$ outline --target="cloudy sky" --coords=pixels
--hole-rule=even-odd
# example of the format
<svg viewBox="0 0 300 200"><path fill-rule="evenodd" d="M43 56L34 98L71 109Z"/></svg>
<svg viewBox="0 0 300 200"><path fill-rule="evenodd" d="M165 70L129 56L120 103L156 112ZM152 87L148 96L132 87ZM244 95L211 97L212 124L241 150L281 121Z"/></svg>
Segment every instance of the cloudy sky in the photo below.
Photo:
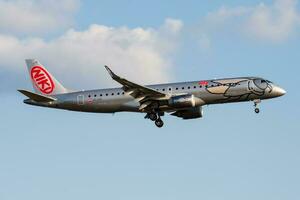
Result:
<svg viewBox="0 0 300 200"><path fill-rule="evenodd" d="M112 0L96 1L63 0L59 1L45 0L0 0L0 95L1 99L0 160L0 199L6 200L21 199L126 199L243 199L296 199L300 194L300 164L299 107L300 95L298 91L300 44L300 2L293 0L262 0L170 1ZM68 88L76 90L119 86L109 78L103 66L108 64L118 73L135 82L143 84L240 76L260 76L271 80L287 90L287 95L281 98L263 102L261 106L262 114L254 115L252 103L209 106L204 108L204 119L185 121L169 116L164 117L166 125L163 129L158 129L140 114L122 113L112 115L79 113L31 107L22 103L24 97L16 92L17 88L32 89L25 66L24 58L37 58Z"/></svg>

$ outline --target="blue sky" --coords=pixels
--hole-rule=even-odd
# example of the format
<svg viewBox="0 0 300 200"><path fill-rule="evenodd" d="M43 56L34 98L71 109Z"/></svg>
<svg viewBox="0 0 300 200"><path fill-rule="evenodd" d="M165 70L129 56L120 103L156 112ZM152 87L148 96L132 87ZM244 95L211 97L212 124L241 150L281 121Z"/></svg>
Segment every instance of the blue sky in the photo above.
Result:
<svg viewBox="0 0 300 200"><path fill-rule="evenodd" d="M0 141L0 199L6 200L23 199L131 199L232 199L295 199L300 195L299 122L300 109L298 103L300 99L297 83L299 79L300 13L299 2L291 0L263 1L174 1L170 2L152 1L89 1L63 0L54 6L48 1L0 1L0 69L1 122ZM204 118L186 121L170 116L164 116L165 128L158 129L141 114L128 113L106 114L90 114L31 107L22 103L24 97L16 92L17 88L32 89L24 61L28 57L37 57L66 87L78 89L100 88L119 85L111 81L103 68L104 64L111 65L115 71L133 81L140 83L198 80L213 78L256 75L269 79L283 87L288 92L284 97L263 102L260 106L262 112L258 115L254 114L252 103L229 104L204 107Z"/></svg>

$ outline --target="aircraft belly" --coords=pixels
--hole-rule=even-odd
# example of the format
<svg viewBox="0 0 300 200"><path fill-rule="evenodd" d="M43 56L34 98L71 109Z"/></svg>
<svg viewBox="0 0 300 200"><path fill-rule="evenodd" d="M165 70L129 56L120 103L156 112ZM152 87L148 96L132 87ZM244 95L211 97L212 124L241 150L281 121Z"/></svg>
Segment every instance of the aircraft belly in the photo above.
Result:
<svg viewBox="0 0 300 200"><path fill-rule="evenodd" d="M128 99L123 99L119 98L113 99L104 99L106 100L100 99L87 99L79 104L78 102L73 100L73 98L71 98L67 100L66 99L62 100L63 101L58 104L58 108L70 110L75 111L87 112L104 113L112 113L116 112L121 111L121 107L123 103L128 101Z"/></svg>
<svg viewBox="0 0 300 200"><path fill-rule="evenodd" d="M124 100L118 99L112 99L108 100L99 100L94 102L90 104L85 105L85 111L92 112L106 113L110 113L122 111L122 105L124 104Z"/></svg>
<svg viewBox="0 0 300 200"><path fill-rule="evenodd" d="M125 111L136 112L140 112L139 110L139 106L140 106L139 102L138 102L134 100L130 101L129 101L125 103L121 104L120 109L120 111Z"/></svg>

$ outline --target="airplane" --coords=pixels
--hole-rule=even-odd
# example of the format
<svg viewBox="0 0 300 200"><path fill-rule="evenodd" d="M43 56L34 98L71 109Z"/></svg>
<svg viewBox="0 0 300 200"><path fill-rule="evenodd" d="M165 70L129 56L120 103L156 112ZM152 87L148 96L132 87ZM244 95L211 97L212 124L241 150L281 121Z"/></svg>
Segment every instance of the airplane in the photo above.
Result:
<svg viewBox="0 0 300 200"><path fill-rule="evenodd" d="M28 68L33 87L35 92L24 90L17 90L29 98L24 100L25 104L44 107L83 112L104 113L129 112L145 113L145 118L155 122L155 125L160 128L165 124L161 118L166 113L184 119L194 119L203 117L203 106L205 105L229 103L250 101L254 102L255 114L260 112L258 105L263 100L279 97L285 95L286 91L277 85L268 80L257 77L244 77L194 81L153 85L142 85L132 82L117 75L110 68L106 66L105 67L112 79L122 85L123 87L81 91L74 91L67 89L36 59L26 59L26 63Z"/></svg>

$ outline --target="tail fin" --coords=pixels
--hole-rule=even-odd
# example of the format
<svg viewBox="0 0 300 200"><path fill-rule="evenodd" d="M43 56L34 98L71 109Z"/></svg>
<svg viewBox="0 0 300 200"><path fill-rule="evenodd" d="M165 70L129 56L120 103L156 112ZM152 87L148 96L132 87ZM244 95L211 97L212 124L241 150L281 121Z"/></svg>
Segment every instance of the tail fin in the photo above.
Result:
<svg viewBox="0 0 300 200"><path fill-rule="evenodd" d="M29 71L29 75L30 75L34 90L39 94L46 95L54 95L59 94L66 93L69 91L61 85L46 69L38 60L34 59L26 59L26 63Z"/></svg>

